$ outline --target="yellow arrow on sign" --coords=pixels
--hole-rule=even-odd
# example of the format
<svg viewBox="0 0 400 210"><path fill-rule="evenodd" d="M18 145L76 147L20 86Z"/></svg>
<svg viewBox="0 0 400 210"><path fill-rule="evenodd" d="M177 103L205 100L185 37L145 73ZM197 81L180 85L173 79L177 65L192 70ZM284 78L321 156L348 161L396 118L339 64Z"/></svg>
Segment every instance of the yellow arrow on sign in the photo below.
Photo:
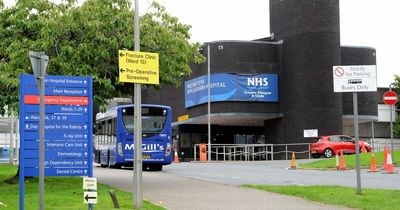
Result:
<svg viewBox="0 0 400 210"><path fill-rule="evenodd" d="M119 50L119 81L122 82L136 83L149 84L159 84L159 57L158 53L138 52L135 51Z"/></svg>

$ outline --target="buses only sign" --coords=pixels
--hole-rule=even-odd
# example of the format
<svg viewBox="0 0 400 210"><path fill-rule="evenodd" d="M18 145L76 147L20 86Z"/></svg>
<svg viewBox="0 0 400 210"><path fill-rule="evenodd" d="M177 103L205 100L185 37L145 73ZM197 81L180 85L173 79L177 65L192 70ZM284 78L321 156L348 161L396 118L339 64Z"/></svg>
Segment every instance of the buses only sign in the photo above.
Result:
<svg viewBox="0 0 400 210"><path fill-rule="evenodd" d="M122 82L134 83L149 84L159 84L159 56L157 53L139 52L135 51L119 50L119 81Z"/></svg>

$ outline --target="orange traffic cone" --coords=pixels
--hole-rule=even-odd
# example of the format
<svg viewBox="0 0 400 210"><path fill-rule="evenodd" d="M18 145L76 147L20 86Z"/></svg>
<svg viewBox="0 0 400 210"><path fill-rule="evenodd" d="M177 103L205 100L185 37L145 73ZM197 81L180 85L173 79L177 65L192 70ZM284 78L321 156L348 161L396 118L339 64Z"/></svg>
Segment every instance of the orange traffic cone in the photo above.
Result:
<svg viewBox="0 0 400 210"><path fill-rule="evenodd" d="M366 153L366 149L365 146L364 141L361 141L362 145L361 149L362 153Z"/></svg>
<svg viewBox="0 0 400 210"><path fill-rule="evenodd" d="M392 160L390 152L387 154L387 159L386 170L385 174L386 173L390 174L395 173L393 167Z"/></svg>
<svg viewBox="0 0 400 210"><path fill-rule="evenodd" d="M175 149L174 156L174 161L172 162L176 163L179 163L179 159L177 151Z"/></svg>
<svg viewBox="0 0 400 210"><path fill-rule="evenodd" d="M339 170L339 155L337 154L335 155L336 159L336 169Z"/></svg>
<svg viewBox="0 0 400 210"><path fill-rule="evenodd" d="M387 152L387 148L385 145L383 155L383 159L382 168L385 169L386 169L387 161L387 156L388 150Z"/></svg>
<svg viewBox="0 0 400 210"><path fill-rule="evenodd" d="M371 158L371 163L370 170L367 172L378 172L376 164L376 160L374 154L375 153L372 153Z"/></svg>
<svg viewBox="0 0 400 210"><path fill-rule="evenodd" d="M346 166L344 157L343 152L343 150L341 150L340 155L340 163L339 170L346 170Z"/></svg>
<svg viewBox="0 0 400 210"><path fill-rule="evenodd" d="M297 168L296 160L295 155L294 151L293 153L292 151L292 156L291 165L290 169L294 169L293 170Z"/></svg>

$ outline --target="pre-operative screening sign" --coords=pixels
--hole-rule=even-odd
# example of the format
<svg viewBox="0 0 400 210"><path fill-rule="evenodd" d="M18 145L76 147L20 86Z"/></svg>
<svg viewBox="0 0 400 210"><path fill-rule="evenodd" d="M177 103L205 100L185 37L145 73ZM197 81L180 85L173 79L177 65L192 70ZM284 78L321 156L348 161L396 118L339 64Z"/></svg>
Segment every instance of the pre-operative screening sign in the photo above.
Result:
<svg viewBox="0 0 400 210"><path fill-rule="evenodd" d="M377 88L376 65L356 65L354 66L333 66L333 74L334 92L377 92Z"/></svg>
<svg viewBox="0 0 400 210"><path fill-rule="evenodd" d="M149 84L159 84L159 57L158 53L139 52L133 51L123 50L119 50L119 81L122 82L134 83Z"/></svg>

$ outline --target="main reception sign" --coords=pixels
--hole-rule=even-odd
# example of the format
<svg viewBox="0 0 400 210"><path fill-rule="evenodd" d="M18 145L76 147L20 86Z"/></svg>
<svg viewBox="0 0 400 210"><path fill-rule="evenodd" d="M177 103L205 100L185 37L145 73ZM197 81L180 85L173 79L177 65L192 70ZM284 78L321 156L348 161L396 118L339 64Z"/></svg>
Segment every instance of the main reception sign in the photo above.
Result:
<svg viewBox="0 0 400 210"><path fill-rule="evenodd" d="M210 75L210 98L211 102L226 101L248 101L271 102L278 102L278 75L276 74L239 75L223 73ZM195 106L200 104L207 103L208 99L208 80L207 75L204 75L185 82L185 108Z"/></svg>

